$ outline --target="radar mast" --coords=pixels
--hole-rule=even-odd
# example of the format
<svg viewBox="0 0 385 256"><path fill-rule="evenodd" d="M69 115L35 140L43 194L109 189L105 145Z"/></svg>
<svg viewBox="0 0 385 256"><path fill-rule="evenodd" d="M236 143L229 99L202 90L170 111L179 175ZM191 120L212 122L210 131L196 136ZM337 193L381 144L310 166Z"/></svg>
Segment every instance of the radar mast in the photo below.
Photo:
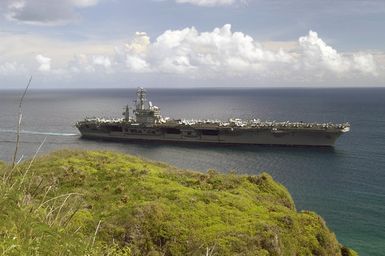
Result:
<svg viewBox="0 0 385 256"><path fill-rule="evenodd" d="M136 110L144 110L146 109L147 99L146 94L146 90L144 88L140 87L139 87L137 91L137 98L135 102L136 102Z"/></svg>
<svg viewBox="0 0 385 256"><path fill-rule="evenodd" d="M137 90L137 99L135 100L136 108L134 111L135 117L135 121L139 124L146 126L152 126L158 122L161 118L160 113L160 109L155 106L152 105L147 99L147 94L145 89L141 87L140 86Z"/></svg>

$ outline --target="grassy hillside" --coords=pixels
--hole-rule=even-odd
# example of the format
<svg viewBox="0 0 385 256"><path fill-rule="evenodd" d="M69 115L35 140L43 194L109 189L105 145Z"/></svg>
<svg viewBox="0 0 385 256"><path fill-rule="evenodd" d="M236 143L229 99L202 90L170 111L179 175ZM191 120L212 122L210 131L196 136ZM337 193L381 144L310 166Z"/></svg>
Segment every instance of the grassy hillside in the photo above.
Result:
<svg viewBox="0 0 385 256"><path fill-rule="evenodd" d="M256 176L229 174L221 174L212 170L205 173L182 171L164 164L145 161L138 158L118 153L97 151L72 151L67 150L53 153L35 160L32 164L28 161L23 163L13 170L8 166L0 164L0 174L3 179L0 186L0 254L9 255L271 255L354 255L353 251L341 246L333 233L329 231L321 217L312 212L297 212L291 196L285 188L276 182L266 173Z"/></svg>

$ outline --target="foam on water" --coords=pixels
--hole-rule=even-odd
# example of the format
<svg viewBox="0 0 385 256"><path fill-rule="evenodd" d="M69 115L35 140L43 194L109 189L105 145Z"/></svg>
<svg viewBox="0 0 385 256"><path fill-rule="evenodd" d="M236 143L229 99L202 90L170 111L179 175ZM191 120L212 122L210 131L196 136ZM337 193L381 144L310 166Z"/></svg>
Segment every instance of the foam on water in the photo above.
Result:
<svg viewBox="0 0 385 256"><path fill-rule="evenodd" d="M79 133L67 133L49 132L31 131L22 130L21 129L20 134L38 135L56 136L79 136ZM16 134L17 132L17 130L14 130L0 129L0 133L9 133Z"/></svg>

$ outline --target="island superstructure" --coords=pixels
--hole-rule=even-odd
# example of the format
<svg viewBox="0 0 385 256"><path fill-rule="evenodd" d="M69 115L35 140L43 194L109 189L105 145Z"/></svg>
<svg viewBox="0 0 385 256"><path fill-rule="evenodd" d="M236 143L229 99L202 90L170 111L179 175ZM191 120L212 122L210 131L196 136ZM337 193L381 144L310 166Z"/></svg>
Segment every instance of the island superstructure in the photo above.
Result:
<svg viewBox="0 0 385 256"><path fill-rule="evenodd" d="M122 141L138 140L145 141L198 143L241 144L282 145L323 146L333 146L340 135L349 131L350 127L349 123L336 124L330 123L284 122L266 121L262 121L258 119L247 120L243 120L236 118L226 121L214 120L188 120L164 118L161 115L160 109L147 100L146 90L142 88L138 88L135 103L135 109L131 112L129 106L127 105L123 114L123 118L116 119L88 118L82 121L77 122L76 126L84 138L117 140Z"/></svg>

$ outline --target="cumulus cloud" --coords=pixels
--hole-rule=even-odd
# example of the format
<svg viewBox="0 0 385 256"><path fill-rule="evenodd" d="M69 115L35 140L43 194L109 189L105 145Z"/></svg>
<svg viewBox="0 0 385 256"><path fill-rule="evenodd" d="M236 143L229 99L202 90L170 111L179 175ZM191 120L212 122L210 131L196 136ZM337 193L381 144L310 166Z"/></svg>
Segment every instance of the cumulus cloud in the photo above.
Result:
<svg viewBox="0 0 385 256"><path fill-rule="evenodd" d="M95 69L91 63L90 59L84 54L78 54L80 55L75 55L73 59L68 63L68 70L73 73L88 73L95 72Z"/></svg>
<svg viewBox="0 0 385 256"><path fill-rule="evenodd" d="M106 69L109 69L111 66L111 61L109 57L103 56L93 56L92 61L93 64L97 66L100 66Z"/></svg>
<svg viewBox="0 0 385 256"><path fill-rule="evenodd" d="M356 53L358 54L353 54L353 69L358 70L364 73L370 73L368 74L378 75L376 62L372 54L360 53Z"/></svg>
<svg viewBox="0 0 385 256"><path fill-rule="evenodd" d="M269 78L273 79L304 75L311 77L313 73L316 77L332 75L339 77L348 76L355 72L359 72L365 75L377 75L377 67L374 57L368 53L341 54L323 41L316 32L310 31L308 35L299 38L295 51L289 51L281 48L274 51L264 47L250 36L240 32L232 32L231 25L226 25L221 28L217 28L210 32L199 33L194 27L180 30L168 30L151 42L146 33L137 33L131 43L126 44L124 49L118 51L119 59L124 59L129 70L135 72L152 72L184 74L194 77L215 77L222 76L234 77Z"/></svg>
<svg viewBox="0 0 385 256"><path fill-rule="evenodd" d="M112 59L110 57L102 55L92 55L80 54L78 55L77 55L68 63L67 68L68 72L73 73L81 74L82 73L95 73L95 72L108 74L114 72L112 68L113 64L114 64Z"/></svg>
<svg viewBox="0 0 385 256"><path fill-rule="evenodd" d="M67 77L76 76L92 77L97 76L112 77L108 75L127 77L139 76L144 77L180 77L192 81L230 81L237 82L245 81L255 84L300 84L317 82L317 84L340 84L361 81L376 81L382 85L385 80L385 54L381 52L342 52L338 51L324 41L316 32L312 31L295 41L283 42L259 42L245 33L232 31L231 25L225 25L211 31L201 32L193 27L176 30L167 30L154 39L144 32L137 32L130 41L98 43L93 42L73 43L59 43L55 41L46 44L43 40L26 40L22 45L18 44L21 38L4 39L0 38L1 41L6 43L6 51L2 51L0 46L0 55L5 54L0 61L0 74L6 74L18 68L15 62L21 63L32 71L36 69L48 75L63 75ZM40 45L41 49L31 48L28 52L40 52L39 56L34 55L34 65L28 64L28 57L21 54L19 48L26 45ZM51 64L54 60L56 69L52 69Z"/></svg>
<svg viewBox="0 0 385 256"><path fill-rule="evenodd" d="M370 54L357 53L350 55L343 55L339 53L320 38L317 33L310 30L308 35L299 38L299 44L301 52L300 64L302 64L302 68L306 70L325 70L337 73L345 73L349 71L358 71L363 73L376 74L376 65L372 55Z"/></svg>
<svg viewBox="0 0 385 256"><path fill-rule="evenodd" d="M21 22L23 23L35 25L63 25L74 20L78 18L78 15L76 13L76 8L83 8L95 5L98 3L98 0L5 0L5 5L6 13L5 15L8 20Z"/></svg>
<svg viewBox="0 0 385 256"><path fill-rule="evenodd" d="M342 72L346 71L349 67L349 61L343 59L341 55L334 49L326 44L321 38L319 38L317 33L310 30L308 35L299 38L299 43L302 55L301 61L305 69L312 69L316 68L329 69L336 72Z"/></svg>
<svg viewBox="0 0 385 256"><path fill-rule="evenodd" d="M279 64L292 62L293 58L287 53L283 51L274 52L264 49L256 42L251 37L240 32L231 32L231 25L226 25L221 28L217 28L210 32L199 33L194 27L181 30L169 30L160 35L153 43L150 43L148 36L142 33L136 35L132 42L127 44L125 48L126 60L130 65L135 64L135 70L140 71L141 68L155 72L160 72L184 74L197 74L211 76L223 72L235 75L242 73L264 71L273 63Z"/></svg>
<svg viewBox="0 0 385 256"><path fill-rule="evenodd" d="M36 56L36 61L37 61L39 65L38 70L42 72L49 72L51 69L51 58L43 56L43 55L40 54Z"/></svg>
<svg viewBox="0 0 385 256"><path fill-rule="evenodd" d="M187 3L200 6L208 6L212 7L213 6L218 6L231 5L237 2L241 2L238 0L176 0L177 3Z"/></svg>

